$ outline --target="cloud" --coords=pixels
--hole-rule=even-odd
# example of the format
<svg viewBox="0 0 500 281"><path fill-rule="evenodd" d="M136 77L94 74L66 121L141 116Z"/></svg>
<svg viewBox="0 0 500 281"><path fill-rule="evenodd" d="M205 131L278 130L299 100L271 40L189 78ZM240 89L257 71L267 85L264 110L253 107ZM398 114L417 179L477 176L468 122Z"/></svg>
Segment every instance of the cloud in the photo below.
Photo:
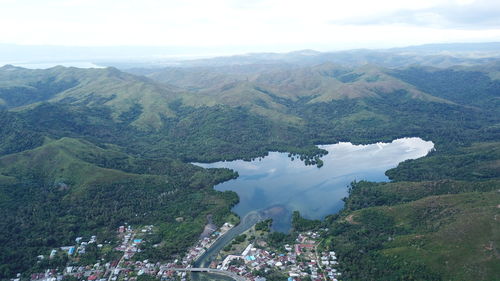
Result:
<svg viewBox="0 0 500 281"><path fill-rule="evenodd" d="M492 0L379 0L375 1L363 0L254 0L185 0L181 1L163 0L0 0L0 26L9 28L0 28L0 43L95 46L137 45L141 46L208 47L216 50L229 49L243 52L276 51L280 52L311 48L325 51L352 48L379 48L439 42L499 41L500 34L500 3Z"/></svg>
<svg viewBox="0 0 500 281"><path fill-rule="evenodd" d="M331 23L336 24L369 25L404 24L408 25L434 27L435 28L460 29L479 29L496 28L500 27L500 2L497 0L480 0L476 1L464 0L448 1L448 3L441 3L436 6L418 9L402 9L389 12L366 15L362 17L355 17L339 20L331 21Z"/></svg>

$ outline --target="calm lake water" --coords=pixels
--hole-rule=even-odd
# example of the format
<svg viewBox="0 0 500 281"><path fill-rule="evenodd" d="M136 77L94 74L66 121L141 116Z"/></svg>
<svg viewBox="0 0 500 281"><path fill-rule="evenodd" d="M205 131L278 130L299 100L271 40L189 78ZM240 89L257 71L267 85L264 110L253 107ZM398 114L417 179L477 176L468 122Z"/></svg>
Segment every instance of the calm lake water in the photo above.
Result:
<svg viewBox="0 0 500 281"><path fill-rule="evenodd" d="M434 148L434 143L417 138L405 138L395 140L390 143L379 143L367 145L354 145L350 143L341 143L329 145L320 145L319 147L328 151L328 155L321 158L324 163L323 167L307 166L298 159L292 160L287 153L270 152L268 156L250 162L241 160L210 163L195 163L203 168L230 168L240 173L237 179L225 182L215 186L216 190L223 191L230 190L235 192L239 195L240 201L232 210L242 217L253 211L258 211L274 219L273 228L278 231L286 232L290 229L291 213L297 209L305 218L314 219L321 219L330 214L338 212L343 206L342 198L347 196L348 185L354 180L389 181L384 172L397 166L403 160L421 158Z"/></svg>

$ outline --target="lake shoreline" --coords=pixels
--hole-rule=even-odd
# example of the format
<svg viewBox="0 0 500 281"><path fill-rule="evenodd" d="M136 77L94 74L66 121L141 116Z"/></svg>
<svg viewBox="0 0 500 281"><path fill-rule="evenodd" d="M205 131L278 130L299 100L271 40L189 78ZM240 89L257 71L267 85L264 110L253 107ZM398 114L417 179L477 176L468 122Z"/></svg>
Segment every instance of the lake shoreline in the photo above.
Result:
<svg viewBox="0 0 500 281"><path fill-rule="evenodd" d="M371 144L357 145L347 142L341 142L334 144L319 145L318 148L327 150L329 152L321 158L324 164L321 168L311 165L306 165L299 159L294 159L289 153L277 152L269 152L268 156L251 161L240 160L226 161L211 163L192 163L205 168L227 168L235 171L240 175L235 179L218 184L214 188L219 191L232 191L237 193L240 200L231 210L242 218L251 211L263 211L275 206L283 206L282 216L275 216L273 230L287 232L290 228L291 213L296 210L300 212L305 219L321 219L329 215L334 214L341 210L343 206L342 198L348 196L348 187L351 182L357 180L365 180L379 182L390 181L385 172L390 169L394 168L401 162L422 157L428 154L434 147L434 143L414 137L396 139L387 143L379 142Z"/></svg>
<svg viewBox="0 0 500 281"><path fill-rule="evenodd" d="M384 175L388 165L392 168L397 166L402 161L423 157L434 149L434 144L419 138L404 138L400 139L396 139L389 143L378 142L373 144L355 145L348 142L341 142L334 144L318 145L318 148L327 150L329 153L323 156L325 164L324 167L309 167L303 164L299 159L293 160L288 153L278 152L269 152L267 156L253 161L236 160L211 163L192 163L205 168L229 168L238 172L239 177L220 184L214 187L218 191L231 190L237 193L240 198L240 202L232 208L233 213L241 202L241 197L237 190L220 188L221 185L230 185L242 178L250 182L255 183L262 179L268 178L277 171L277 167L271 168L265 175L250 172L255 171L259 168L248 164L258 163L262 164L268 157L277 159L285 162L289 164L293 162L293 167L301 166L306 167L308 171L321 170L328 169L329 160L336 159L345 159L349 158L349 154L360 152L375 155L380 152L391 148L391 144L403 149L398 152L409 154L401 161L387 163L380 169L387 182L389 179ZM256 209L244 214L237 212L236 213L241 219L240 224L233 228L231 233L226 233L227 237L223 238L211 247L195 262L195 266L199 267L208 266L213 258L235 237L248 230L260 220L268 218L273 218L273 231L279 231L285 229L291 224L291 215L289 222L280 221L279 216L285 216L288 211L295 211L282 204L275 204L264 208ZM323 217L313 217L313 219L323 219L327 216L340 212L343 207L343 203L336 211L323 214ZM344 195L348 196L347 191L349 182L342 187L346 191ZM252 218L256 218L253 214L258 214L259 218L255 222ZM276 220L281 226L276 229ZM231 166L232 162L240 165ZM346 149L344 154L338 152ZM281 232L289 232L290 226L287 230ZM312 219L306 215L305 218ZM241 186L237 188L246 188Z"/></svg>

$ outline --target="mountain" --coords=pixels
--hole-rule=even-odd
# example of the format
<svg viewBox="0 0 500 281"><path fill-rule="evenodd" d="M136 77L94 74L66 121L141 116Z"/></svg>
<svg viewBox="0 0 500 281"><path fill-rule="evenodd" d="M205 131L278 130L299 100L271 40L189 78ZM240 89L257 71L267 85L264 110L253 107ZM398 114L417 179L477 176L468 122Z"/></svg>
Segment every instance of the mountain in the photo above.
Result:
<svg viewBox="0 0 500 281"><path fill-rule="evenodd" d="M387 67L407 67L413 65L430 66L446 68L457 65L478 65L498 60L500 56L500 43L496 42L488 43L463 43L431 44L385 49L360 49L326 52L320 52L312 50L304 50L285 53L252 53L241 55L226 56L200 59L179 60L174 63L165 61L163 66L187 67L216 67L250 65L279 65L312 66L328 62L350 67L371 64ZM103 65L112 65L123 69L136 67L151 68L161 68L162 62L154 64L127 62L108 62Z"/></svg>
<svg viewBox="0 0 500 281"><path fill-rule="evenodd" d="M14 64L20 66L38 66L74 63L81 65L115 66L121 69L138 68L160 68L168 66L176 66L180 67L191 66L228 66L252 64L264 64L313 65L330 62L348 66L370 64L375 64L387 67L396 67L409 66L415 64L445 67L486 63L499 57L499 42L490 42L486 43L458 43L432 44L384 49L365 49L334 51L327 51L303 50L284 53L249 53L244 55L220 56L214 57L214 54L230 54L239 49L234 46L204 48L198 47L111 46L105 47L93 46L89 47L69 46L40 46L0 44L0 64ZM248 48L240 47L239 53L247 52Z"/></svg>
<svg viewBox="0 0 500 281"><path fill-rule="evenodd" d="M219 104L233 107L242 106L254 113L278 121L287 121L291 124L307 124L309 117L300 112L307 108L321 107L324 103L341 104L347 103L358 106L357 113L349 119L350 126L358 118L384 121L390 118L386 109L376 110L383 103L405 100L428 103L434 106L449 107L455 105L489 107L488 113L497 106L499 85L493 63L489 71L479 70L475 67L457 67L445 69L418 66L400 69L390 69L372 65L357 67L347 67L330 63L324 63L319 65L302 67L287 67L283 65L261 70L261 65L253 65L234 67L210 67L170 68L149 71L146 75L159 83L168 83L180 88L186 86L186 91L180 98L184 105L193 107L208 106ZM361 107L366 114L356 117L361 111ZM479 95L472 95L474 91L482 93ZM409 111L420 110L414 107Z"/></svg>
<svg viewBox="0 0 500 281"><path fill-rule="evenodd" d="M176 89L167 85L159 85L145 78L125 73L113 68L99 69L85 69L58 67L51 68L47 70L31 70L8 65L0 68L0 85L2 85L0 93L0 105L8 109L27 106L42 102L60 103L86 106L103 105L110 108L113 113L113 118L117 120L126 115L138 114L134 124L140 127L155 128L160 127L162 118L173 114L169 109L168 103L177 95Z"/></svg>
<svg viewBox="0 0 500 281"><path fill-rule="evenodd" d="M498 78L498 62L493 64L483 65L482 70L476 67L464 68L465 67L444 69L413 67L393 72L393 75L406 82L416 86L419 89L433 95L459 104L483 107L488 107L492 109L498 108L500 104L500 97L497 90L500 86L500 81Z"/></svg>
<svg viewBox="0 0 500 281"><path fill-rule="evenodd" d="M419 45L415 46L411 46L395 48L387 49L391 51L412 52L438 53L448 52L449 53L459 53L482 52L486 52L497 53L500 48L500 42L482 42L478 43L439 43Z"/></svg>
<svg viewBox="0 0 500 281"><path fill-rule="evenodd" d="M146 75L157 82L174 85L178 87L184 87L195 94L184 94L184 98L194 96L198 104L209 103L202 100L206 99L212 101L219 99L219 102L227 101L226 91L232 91L227 95L244 103L244 99L250 96L259 96L259 94L248 95L240 92L249 91L253 88L261 93L295 101L299 98L308 97L313 97L312 102L322 102L347 98L356 98L373 97L402 90L408 91L412 97L417 98L438 101L440 100L419 91L412 86L388 74L388 70L380 67L368 65L355 68L350 68L330 63L326 63L309 67L268 67L265 72L260 70L260 65L247 67L248 71L243 71L244 67L240 67L240 72L232 67L226 69L216 68L212 71L206 68L169 68L162 70L151 71ZM259 69L254 72L253 67ZM182 72L182 77L178 76Z"/></svg>
<svg viewBox="0 0 500 281"><path fill-rule="evenodd" d="M209 161L224 158L246 158L250 152L254 157L269 150L289 150L293 147L310 148L312 144L320 142L383 140L417 134L438 140L448 137L467 140L480 130L490 136L495 130L496 118L495 111L500 85L496 79L495 65L490 65L490 71L479 71L475 68L453 68L442 70L423 67L388 69L371 65L353 68L326 63L314 66L282 68L244 74L245 67L233 75L225 73L221 67L212 72L208 69L182 69L175 77L184 76L177 84L171 85L162 81L161 77L169 77L176 69L159 70L150 74L151 79L122 72L116 69L82 69L58 67L45 70L31 70L8 66L0 68L0 97L4 102L6 126L3 145L7 152L40 145L43 136L60 138L66 136L86 139L93 142L118 144L131 153L152 156L176 157L186 160ZM481 95L471 96L472 87L462 83L469 80L475 81ZM30 139L17 139L24 134L30 135ZM452 85L445 83L448 75ZM463 130L464 123L472 129Z"/></svg>
<svg viewBox="0 0 500 281"><path fill-rule="evenodd" d="M365 51L359 50L351 59L348 52L334 55L343 58L345 63L334 63L322 53L304 51L293 53L286 63L286 55L262 54L256 65L251 57L245 64L221 63L152 69L133 69L128 73L115 68L87 69L56 67L44 70L25 69L8 65L0 69L0 210L6 219L0 221L0 279L11 278L14 274L44 271L46 264L36 263L35 258L62 243L68 243L78 235L95 235L112 240L114 230L125 222L138 225L153 224L159 227L157 241L161 249L147 248L140 258L154 260L174 260L195 240L210 213L218 226L226 220L238 221L229 211L237 201L237 194L217 192L212 188L215 184L235 177L236 173L221 169L202 169L188 163L262 157L272 150L300 154L300 159L317 161L324 152L314 144L339 142L372 143L402 137L417 136L435 143L436 150L427 157L402 163L398 168L387 173L394 181L387 183L353 183L344 211L326 219L323 225L331 230L324 243L338 249L347 278L354 280L374 280L386 274L393 279L467 279L490 280L498 270L493 262L497 248L496 227L490 219L494 215L499 172L498 164L500 69L497 62L489 59L479 65L464 65L445 68L425 65L389 68L394 63L364 64ZM398 55L379 53L374 60L402 61ZM474 239L476 230L465 226L470 221L483 232ZM439 265L435 256L449 261L448 266ZM461 270L468 263L473 263L474 270ZM457 259L465 253L470 253L472 259ZM456 241L454 248L445 241Z"/></svg>

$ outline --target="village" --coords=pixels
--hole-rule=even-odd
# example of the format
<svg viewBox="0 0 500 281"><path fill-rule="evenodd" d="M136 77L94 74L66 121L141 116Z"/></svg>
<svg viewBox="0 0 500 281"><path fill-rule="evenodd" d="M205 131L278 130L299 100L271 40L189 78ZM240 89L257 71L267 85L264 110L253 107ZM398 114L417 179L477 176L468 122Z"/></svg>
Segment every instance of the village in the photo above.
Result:
<svg viewBox="0 0 500 281"><path fill-rule="evenodd" d="M154 225L148 225L134 230L131 225L121 226L117 229L118 245L113 246L107 241L99 242L97 235L92 235L88 240L81 237L75 238L75 245L61 247L50 251L47 256L38 256L39 262L64 257L68 258L66 266L52 269L48 269L43 272L30 274L30 281L52 281L75 280L100 281L121 281L152 280L141 277L148 277L164 281L177 280L191 280L188 271L193 268L193 264L216 241L235 225L226 222L223 226L200 238L194 246L190 247L184 255L169 263L150 262L149 260L139 260L133 257L141 252L141 246L154 231ZM318 251L322 235L317 231L309 231L298 234L294 243L282 245L282 251L269 247L266 243L260 240L245 241L243 250L238 254L229 254L219 261L213 262L208 270L236 275L241 278L237 280L266 281L265 276L270 272L280 272L289 281L295 281L312 280L316 281L325 280L338 281L342 274L336 270L338 263L335 251ZM95 249L107 249L108 253L113 253L113 261L103 262L98 259L88 265L79 265L74 261ZM19 274L10 281L22 281Z"/></svg>
<svg viewBox="0 0 500 281"><path fill-rule="evenodd" d="M284 244L285 252L280 252L261 245L248 244L240 255L227 255L223 261L217 265L218 269L234 272L244 277L248 280L262 281L266 279L258 275L270 271L277 271L287 276L289 281L311 280L315 281L326 280L336 281L341 277L341 273L336 270L338 263L335 251L328 251L318 252L318 247L321 236L318 232L307 232L298 234L294 244Z"/></svg>
<svg viewBox="0 0 500 281"><path fill-rule="evenodd" d="M52 249L47 256L41 255L37 257L39 262L46 260L54 260L61 257L68 257L68 263L64 270L52 269L48 269L43 272L30 274L30 281L52 281L73 280L104 281L115 281L119 280L130 281L137 280L137 277L143 275L149 275L165 281L170 280L187 280L187 276L186 272L176 271L180 268L189 268L194 261L201 255L220 237L234 226L226 222L221 228L213 232L207 237L203 237L198 240L197 244L190 248L182 259L177 259L170 263L153 263L146 260L138 261L133 258L136 254L141 252L141 245L153 231L154 225L149 225L135 231L131 226L119 226L117 233L120 243L115 247L109 250L120 253L115 260L105 263L101 263L97 260L92 265L80 266L73 265L74 261L86 254L91 247L101 249L106 247L111 248L110 243L101 244L97 244L98 239L96 235L92 235L88 241L84 241L82 237L75 238L75 245L69 246L64 246L57 249ZM16 278L12 278L11 281L21 281L20 274Z"/></svg>

